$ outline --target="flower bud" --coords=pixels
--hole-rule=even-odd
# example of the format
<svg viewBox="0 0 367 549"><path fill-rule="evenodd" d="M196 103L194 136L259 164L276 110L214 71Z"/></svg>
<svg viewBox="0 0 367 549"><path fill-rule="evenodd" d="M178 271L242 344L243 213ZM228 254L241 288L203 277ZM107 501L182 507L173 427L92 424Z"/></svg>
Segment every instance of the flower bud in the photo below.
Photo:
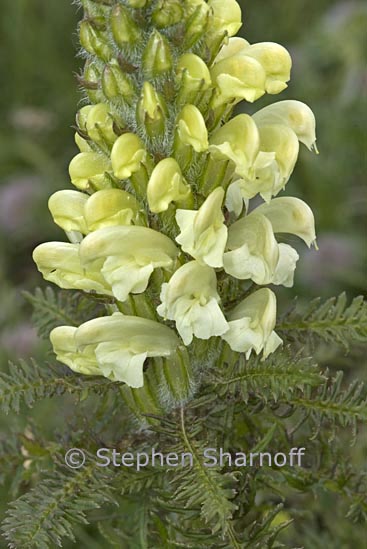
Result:
<svg viewBox="0 0 367 549"><path fill-rule="evenodd" d="M193 105L186 105L179 114L177 122L177 134L180 142L184 145L190 146L198 153L207 150L209 145L208 140L208 133L204 119L198 108Z"/></svg>
<svg viewBox="0 0 367 549"><path fill-rule="evenodd" d="M93 150L86 139L83 138L76 132L74 137L75 141L76 144L80 151L81 152L93 152Z"/></svg>
<svg viewBox="0 0 367 549"><path fill-rule="evenodd" d="M177 64L177 78L179 85L179 95L180 103L184 104L188 102L195 102L199 93L204 92L210 88L212 83L210 73L208 68L204 61L198 56L192 53L187 53L180 57Z"/></svg>
<svg viewBox="0 0 367 549"><path fill-rule="evenodd" d="M222 60L215 64L211 70L211 75L213 80L217 87L216 92L212 100L212 108L216 108L229 102L237 102L243 99L249 102L253 102L265 94L266 77L266 73L263 67L257 60L242 54L237 54Z"/></svg>
<svg viewBox="0 0 367 549"><path fill-rule="evenodd" d="M79 110L76 115L76 122L79 128L83 133L87 133L87 121L88 115L91 110L94 107L91 105L86 105Z"/></svg>
<svg viewBox="0 0 367 549"><path fill-rule="evenodd" d="M144 126L148 135L153 138L163 134L165 129L165 123L167 115L167 108L162 97L158 94L152 85L148 82L144 82L141 97L137 106L137 119L138 123Z"/></svg>
<svg viewBox="0 0 367 549"><path fill-rule="evenodd" d="M141 34L139 28L129 13L127 8L120 4L116 4L111 12L111 18L110 20L112 33L114 40L119 47L136 43L139 39Z"/></svg>
<svg viewBox="0 0 367 549"><path fill-rule="evenodd" d="M90 107L92 108L84 107L88 109L85 122L86 130L90 138L95 142L101 144L107 143L112 144L116 139L116 135L113 128L114 122L106 103L100 103Z"/></svg>
<svg viewBox="0 0 367 549"><path fill-rule="evenodd" d="M192 8L192 12L189 16L186 22L186 29L185 36L183 44L184 49L189 49L204 35L209 23L210 9L205 1L201 0L197 0Z"/></svg>
<svg viewBox="0 0 367 549"><path fill-rule="evenodd" d="M89 233L85 222L84 213L84 209L88 199L88 195L77 191L69 190L62 190L52 194L48 202L48 206L55 223L67 232L76 231L85 234Z"/></svg>
<svg viewBox="0 0 367 549"><path fill-rule="evenodd" d="M245 114L240 114L228 122L213 134L210 140L209 150L214 159L227 159L232 161L235 165L237 174L244 177L248 174L251 169L259 150L260 144L260 138L257 126L251 117Z"/></svg>
<svg viewBox="0 0 367 549"><path fill-rule="evenodd" d="M147 0L127 0L128 5L132 7L133 8L143 8L146 4Z"/></svg>
<svg viewBox="0 0 367 549"><path fill-rule="evenodd" d="M114 296L121 301L125 301L130 293L141 293L146 290L151 274L155 268L160 267L168 269L172 268L179 251L171 240L163 234L150 228L138 226L114 226L100 229L88 235L80 245L80 257L83 266L90 269L98 267L106 282L111 285Z"/></svg>
<svg viewBox="0 0 367 549"><path fill-rule="evenodd" d="M263 204L255 209L256 212L265 216L271 222L274 233L288 233L296 235L306 243L309 248L316 240L314 215L310 207L300 199L292 197L282 197L273 199L269 204Z"/></svg>
<svg viewBox="0 0 367 549"><path fill-rule="evenodd" d="M158 31L154 30L151 35L144 51L142 61L143 70L146 75L150 77L155 77L165 73L171 69L173 65L171 50L168 40L162 35Z"/></svg>
<svg viewBox="0 0 367 549"><path fill-rule="evenodd" d="M136 223L139 219L139 204L133 195L123 190L117 189L108 189L99 191L90 196L85 204L84 213L86 225L89 231L94 231L106 227L118 225L129 225L133 222Z"/></svg>
<svg viewBox="0 0 367 549"><path fill-rule="evenodd" d="M311 151L314 148L317 153L316 142L316 137L315 132L316 124L314 115L311 109L305 104L301 102L293 100L287 100L272 104L262 109L253 115L255 122L259 125L282 124L287 126L293 130L301 143L305 144Z"/></svg>
<svg viewBox="0 0 367 549"><path fill-rule="evenodd" d="M120 98L124 100L129 104L130 104L135 94L134 85L129 77L119 66L116 62L111 61L111 63L105 66L102 75L102 88L105 95L108 99Z"/></svg>
<svg viewBox="0 0 367 549"><path fill-rule="evenodd" d="M217 0L209 0L208 5L214 11L211 20L211 28L220 34L226 32L230 37L236 34L242 25L242 18L241 9L238 3L234 0Z"/></svg>
<svg viewBox="0 0 367 549"><path fill-rule="evenodd" d="M176 160L172 158L167 158L160 161L155 167L150 177L147 189L147 194L149 209L154 213L160 213L167 210L171 202L180 202L188 199L191 194L190 187L185 182L180 168Z"/></svg>
<svg viewBox="0 0 367 549"><path fill-rule="evenodd" d="M98 270L94 271L90 269L86 270L81 266L79 255L79 244L75 244L60 242L49 242L38 245L33 252L33 259L36 264L38 269L42 274L45 280L52 282L64 289L78 289L90 292L94 291L101 294L112 295L110 288Z"/></svg>
<svg viewBox="0 0 367 549"><path fill-rule="evenodd" d="M84 71L83 76L82 83L86 90L89 98L91 102L97 103L103 100L103 95L100 89L100 83L101 73L94 60L87 60Z"/></svg>
<svg viewBox="0 0 367 549"><path fill-rule="evenodd" d="M139 137L132 133L125 133L118 138L115 142L112 149L111 156L112 167L115 176L120 179L128 179L131 175L139 170L142 163L146 160L147 154L143 143Z"/></svg>
<svg viewBox="0 0 367 549"><path fill-rule="evenodd" d="M276 322L276 298L274 293L270 289L264 288L253 293L239 303L239 305L233 309L229 315L228 330L222 337L230 346L234 351L245 353L247 360L250 356L253 349L257 355L262 351L264 359L281 345L282 341L274 330Z"/></svg>
<svg viewBox="0 0 367 549"><path fill-rule="evenodd" d="M217 290L217 283L215 271L210 267L201 265L196 261L191 261L178 269L167 283L163 283L160 298L162 303L158 306L157 311L164 318L176 321L176 327L185 345L189 345L192 341L194 334L197 338L206 340L213 336L223 335L228 329L228 325L218 303L220 299Z"/></svg>
<svg viewBox="0 0 367 549"><path fill-rule="evenodd" d="M223 267L223 255L227 240L227 228L224 224L224 216L222 212L222 205L225 193L223 189L218 187L207 198L198 211L178 209L176 213L176 221L180 228L181 232L175 239L181 246L183 251L189 254L199 262L215 268Z"/></svg>
<svg viewBox="0 0 367 549"><path fill-rule="evenodd" d="M87 52L98 57L107 63L113 54L108 44L106 34L102 31L98 29L99 21L93 21L85 20L80 23L79 32L81 44Z"/></svg>
<svg viewBox="0 0 367 549"><path fill-rule="evenodd" d="M108 158L98 153L92 152L84 152L75 156L72 160L69 166L69 172L71 181L78 189L87 190L91 188L98 189L107 188L111 187L111 182L106 173L111 172L111 164Z"/></svg>
<svg viewBox="0 0 367 549"><path fill-rule="evenodd" d="M160 323L144 318L133 316L126 316L120 313L115 313L110 316L97 318L84 323L75 330L74 340L78 350L84 357L84 353L94 356L101 375L113 380L127 383L131 387L142 387L144 382L143 375L143 365L147 357L169 356L176 351L179 341L174 331Z"/></svg>
<svg viewBox="0 0 367 549"><path fill-rule="evenodd" d="M178 23L182 20L184 13L184 8L182 4L181 0L159 0L158 4L153 12L152 17L154 23L157 28L165 28L174 25Z"/></svg>

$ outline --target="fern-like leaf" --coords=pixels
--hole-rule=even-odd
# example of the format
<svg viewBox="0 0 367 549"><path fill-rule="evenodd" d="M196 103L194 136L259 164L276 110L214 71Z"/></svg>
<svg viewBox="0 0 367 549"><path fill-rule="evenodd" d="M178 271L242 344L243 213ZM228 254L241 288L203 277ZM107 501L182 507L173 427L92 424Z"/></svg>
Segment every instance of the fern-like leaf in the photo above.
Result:
<svg viewBox="0 0 367 549"><path fill-rule="evenodd" d="M82 292L72 291L58 291L48 285L45 289L37 288L33 294L29 292L24 292L23 294L33 307L33 312L32 319L40 337L47 339L51 330L58 326L63 325L78 326L83 322L93 317L100 316L103 310L103 306L96 300L88 296Z"/></svg>
<svg viewBox="0 0 367 549"><path fill-rule="evenodd" d="M106 392L112 387L117 390L119 385L103 378L95 377L92 378L75 374L65 367L58 364L54 365L48 364L43 367L39 366L33 359L28 363L22 359L17 365L12 363L9 364L9 373L0 373L0 409L6 413L13 411L18 413L22 403L31 408L35 402L39 400L63 394L67 392L74 394L82 395L89 391L101 394Z"/></svg>
<svg viewBox="0 0 367 549"><path fill-rule="evenodd" d="M338 343L344 346L348 350L351 343L363 343L367 342L367 301L361 296L354 298L351 304L347 307L347 298L344 292L338 297L333 297L323 302L318 298L314 300L308 305L304 311L300 311L295 304L291 309L283 318L277 326L277 331L285 340L315 344L317 340L323 340L329 343Z"/></svg>
<svg viewBox="0 0 367 549"><path fill-rule="evenodd" d="M73 472L60 470L44 480L26 494L20 497L11 504L3 524L3 529L10 548L39 549L61 546L63 538L68 538L75 541L73 530L77 524L88 524L87 511L100 508L104 504L114 502L111 484L108 477L109 473L108 468L97 468L92 460L80 470Z"/></svg>

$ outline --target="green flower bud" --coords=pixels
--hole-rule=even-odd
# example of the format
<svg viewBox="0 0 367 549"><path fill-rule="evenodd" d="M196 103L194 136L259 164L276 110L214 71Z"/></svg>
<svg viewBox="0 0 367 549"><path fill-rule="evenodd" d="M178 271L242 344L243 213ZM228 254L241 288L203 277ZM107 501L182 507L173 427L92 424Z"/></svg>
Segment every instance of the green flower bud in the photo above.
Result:
<svg viewBox="0 0 367 549"><path fill-rule="evenodd" d="M173 63L172 56L168 40L162 35L158 31L154 30L151 35L144 51L142 61L144 73L148 76L156 77L172 69Z"/></svg>
<svg viewBox="0 0 367 549"><path fill-rule="evenodd" d="M117 137L113 128L114 122L108 107L105 103L100 103L90 107L92 108L86 107L79 112L85 117L85 129L91 139L95 142L100 144L109 143L113 143Z"/></svg>
<svg viewBox="0 0 367 549"><path fill-rule="evenodd" d="M86 62L83 76L82 85L86 88L89 99L93 102L97 103L103 100L103 94L101 93L100 86L101 73L93 60L91 60Z"/></svg>
<svg viewBox="0 0 367 549"><path fill-rule="evenodd" d="M154 169L148 183L147 192L148 203L151 211L155 213L160 213L167 210L171 202L181 202L188 199L191 194L190 187L185 182L180 167L174 158L166 158L159 162Z"/></svg>
<svg viewBox="0 0 367 549"><path fill-rule="evenodd" d="M53 194L48 201L48 206L55 223L67 232L76 231L85 234L89 232L85 221L84 214L85 206L88 200L88 195L77 191L69 190L61 190Z"/></svg>
<svg viewBox="0 0 367 549"><path fill-rule="evenodd" d="M111 28L113 37L117 45L121 47L127 45L136 43L139 39L141 35L139 28L130 15L128 10L122 4L118 4L111 10Z"/></svg>
<svg viewBox="0 0 367 549"><path fill-rule="evenodd" d="M111 159L113 171L115 176L120 179L128 179L131 175L139 170L142 163L147 159L147 153L143 143L139 137L132 133L125 133L117 139L113 146L111 154Z"/></svg>
<svg viewBox="0 0 367 549"><path fill-rule="evenodd" d="M236 34L242 25L242 18L241 9L238 3L234 0L208 0L208 6L214 11L211 20L211 29L220 34L226 32L230 37Z"/></svg>
<svg viewBox="0 0 367 549"><path fill-rule="evenodd" d="M137 120L139 124L144 126L148 135L153 138L164 133L165 129L165 122L168 112L164 100L161 95L158 94L154 88L148 81L143 84L142 94L137 106Z"/></svg>
<svg viewBox="0 0 367 549"><path fill-rule="evenodd" d="M80 23L79 33L80 35L80 43L88 53L95 55L107 63L109 61L113 53L107 42L107 38L106 34L102 31L97 29L97 25L93 21L85 20Z"/></svg>
<svg viewBox="0 0 367 549"><path fill-rule="evenodd" d="M181 104L189 102L195 102L198 94L204 92L210 88L212 84L212 82L209 69L203 60L198 56L189 52L180 57L177 64L177 78L179 85L179 100Z"/></svg>
<svg viewBox="0 0 367 549"><path fill-rule="evenodd" d="M76 132L74 138L75 138L75 142L81 152L93 152L93 151L87 140L83 138Z"/></svg>
<svg viewBox="0 0 367 549"><path fill-rule="evenodd" d="M108 99L121 98L129 104L131 104L135 94L134 85L129 77L119 66L117 62L111 61L111 63L105 66L102 75L102 88L105 95Z"/></svg>
<svg viewBox="0 0 367 549"><path fill-rule="evenodd" d="M128 4L133 8L141 8L145 6L147 1L148 0L127 0Z"/></svg>
<svg viewBox="0 0 367 549"><path fill-rule="evenodd" d="M105 174L111 171L111 163L106 157L98 153L92 152L83 152L74 157L69 166L69 172L72 183L79 189L83 190L108 188L112 186L110 179Z"/></svg>
<svg viewBox="0 0 367 549"><path fill-rule="evenodd" d="M154 23L157 28L163 28L171 26L176 24L180 22L183 18L184 8L181 0L159 0L158 4L154 11L153 10L152 19Z"/></svg>
<svg viewBox="0 0 367 549"><path fill-rule="evenodd" d="M177 135L180 142L184 145L190 146L198 153L202 152L208 149L208 133L203 116L199 110L193 105L186 105L179 114L177 121Z"/></svg>
<svg viewBox="0 0 367 549"><path fill-rule="evenodd" d="M186 22L186 30L183 45L184 48L187 49L191 48L204 34L207 28L209 20L210 13L210 9L207 4L204 0L199 0L194 2L195 4L192 13L189 17Z"/></svg>
<svg viewBox="0 0 367 549"><path fill-rule="evenodd" d="M95 231L102 228L118 225L129 225L133 222L138 224L140 206L134 196L120 189L109 189L99 191L90 196L86 202L83 213L88 231Z"/></svg>

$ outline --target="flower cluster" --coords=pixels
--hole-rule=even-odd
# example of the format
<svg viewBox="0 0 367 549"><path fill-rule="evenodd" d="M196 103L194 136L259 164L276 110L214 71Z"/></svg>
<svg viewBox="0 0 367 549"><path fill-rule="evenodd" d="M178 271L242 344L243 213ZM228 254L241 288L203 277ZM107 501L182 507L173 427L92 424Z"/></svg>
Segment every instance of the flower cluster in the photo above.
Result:
<svg viewBox="0 0 367 549"><path fill-rule="evenodd" d="M241 10L235 0L168 0L156 3L145 0L129 0L125 3L85 1L85 17L80 26L80 41L88 57L81 80L89 103L78 111L75 140L80 151L71 161L68 173L76 190L57 191L48 202L55 223L64 230L70 242L47 242L36 247L33 257L44 278L62 287L108 296L116 311L76 327L62 326L54 329L50 336L57 358L79 374L100 375L140 388L143 384L143 364L147 357L167 357L193 342L219 336L234 352L267 356L282 343L276 332L276 297L267 284L292 286L298 253L291 245L277 240L280 233L298 236L309 246L315 242L314 218L311 210L301 199L277 196L286 186L297 161L300 143L316 151L315 120L310 107L296 100L279 101L251 115L243 114L230 118L233 107L240 101L254 102L265 94L280 94L290 80L291 58L285 47L269 42L250 44L242 38L233 37L241 25ZM145 307L128 311L132 296L142 294ZM237 300L229 299L225 288L237 283ZM257 196L256 208L250 203Z"/></svg>

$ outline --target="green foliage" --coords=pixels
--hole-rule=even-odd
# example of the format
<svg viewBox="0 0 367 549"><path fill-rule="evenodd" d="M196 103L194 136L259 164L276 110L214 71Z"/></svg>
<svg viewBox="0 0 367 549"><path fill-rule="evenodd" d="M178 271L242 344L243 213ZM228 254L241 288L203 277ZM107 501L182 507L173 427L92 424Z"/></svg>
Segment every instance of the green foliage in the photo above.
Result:
<svg viewBox="0 0 367 549"><path fill-rule="evenodd" d="M61 540L66 537L75 541L73 530L74 524L87 524L86 512L96 509L107 503L113 503L112 487L108 484L108 473L103 469L95 469L93 462L81 470L73 473L60 470L38 484L37 488L30 491L16 500L10 508L4 522L5 536L11 549L18 547L44 549L61 545ZM19 523L19 516L23 518Z"/></svg>
<svg viewBox="0 0 367 549"><path fill-rule="evenodd" d="M351 343L363 343L367 342L367 303L362 296L354 298L351 304L347 307L347 298L344 292L338 297L333 297L323 302L318 298L310 302L303 312L298 311L295 304L291 309L283 318L278 326L278 330L286 339L298 341L303 344L308 343L314 344L321 339L329 343L337 343L343 345L347 350Z"/></svg>
<svg viewBox="0 0 367 549"><path fill-rule="evenodd" d="M102 307L98 300L92 298L81 292L69 291L59 291L49 286L44 289L37 288L33 294L29 292L24 292L25 298L32 304L33 310L33 315L32 319L34 324L38 330L38 334L43 338L47 339L51 331L57 326L64 325L78 326L84 321L101 315Z"/></svg>

